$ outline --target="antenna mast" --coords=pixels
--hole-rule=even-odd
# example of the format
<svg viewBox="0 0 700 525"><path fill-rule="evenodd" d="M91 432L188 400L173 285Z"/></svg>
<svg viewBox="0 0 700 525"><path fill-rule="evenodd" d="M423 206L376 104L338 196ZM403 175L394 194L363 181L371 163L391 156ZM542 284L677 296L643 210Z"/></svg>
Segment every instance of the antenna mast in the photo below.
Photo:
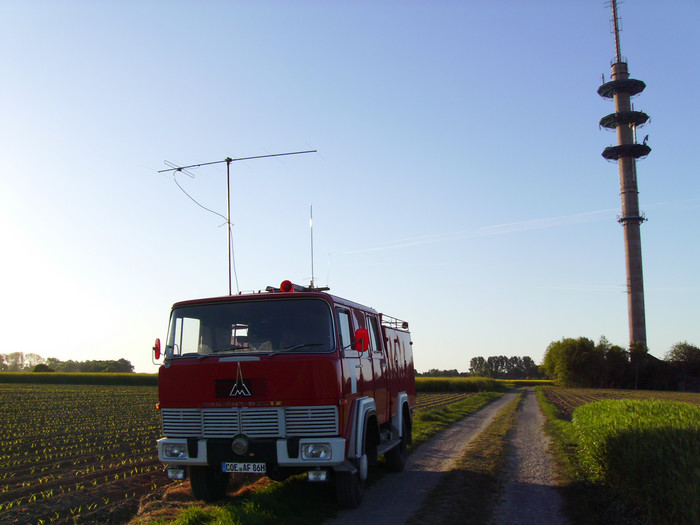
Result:
<svg viewBox="0 0 700 525"><path fill-rule="evenodd" d="M199 167L223 163L225 162L227 166L227 214L226 221L228 229L228 285L229 295L232 295L232 242L230 212L230 164L236 161L251 160L256 159L294 155L310 153L314 153L318 150L302 151L254 156L235 158L228 157L223 160L203 163L186 166L177 166L165 160L166 165L173 166L168 169L158 171L158 173L171 172L183 172L192 177L186 170ZM312 275L313 273L313 262L312 264ZM313 275L312 277L312 287L313 285Z"/></svg>
<svg viewBox="0 0 700 525"><path fill-rule="evenodd" d="M310 288L314 289L314 259L313 236L313 207L310 203L310 237L311 259L311 273Z"/></svg>

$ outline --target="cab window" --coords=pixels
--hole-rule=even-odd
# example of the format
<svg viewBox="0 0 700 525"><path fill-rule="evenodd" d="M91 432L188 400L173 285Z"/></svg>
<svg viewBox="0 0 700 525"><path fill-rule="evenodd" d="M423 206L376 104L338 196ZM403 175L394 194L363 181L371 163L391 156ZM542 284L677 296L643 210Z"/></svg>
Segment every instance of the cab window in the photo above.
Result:
<svg viewBox="0 0 700 525"><path fill-rule="evenodd" d="M350 322L350 315L349 311L338 309L338 315L340 332L341 344L341 348L347 348L351 346L352 342Z"/></svg>
<svg viewBox="0 0 700 525"><path fill-rule="evenodd" d="M380 340L379 335L378 323L376 317L371 316L367 316L367 328L369 333L370 343L370 349L375 352L381 352L381 347L379 343Z"/></svg>

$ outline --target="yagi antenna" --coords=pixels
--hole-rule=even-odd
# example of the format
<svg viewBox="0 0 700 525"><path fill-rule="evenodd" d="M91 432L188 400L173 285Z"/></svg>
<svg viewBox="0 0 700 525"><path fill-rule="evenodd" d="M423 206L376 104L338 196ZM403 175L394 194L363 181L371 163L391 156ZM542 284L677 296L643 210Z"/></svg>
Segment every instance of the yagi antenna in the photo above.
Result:
<svg viewBox="0 0 700 525"><path fill-rule="evenodd" d="M170 168L162 170L157 173L172 172L182 172L192 178L196 176L187 170L216 164L226 163L227 167L227 215L226 219L228 230L228 260L229 274L228 278L229 284L229 296L232 292L232 239L230 215L230 164L236 161L251 160L265 158L285 156L311 153L315 153L317 150L302 151L292 152L254 156L235 158L228 157L223 160L196 164L185 166L178 166L165 160L164 163Z"/></svg>
<svg viewBox="0 0 700 525"><path fill-rule="evenodd" d="M163 172L164 171L175 171L183 173L187 175L191 178L195 178L195 175L186 169L178 166L177 165L166 160L163 162L172 169L159 171L159 173Z"/></svg>

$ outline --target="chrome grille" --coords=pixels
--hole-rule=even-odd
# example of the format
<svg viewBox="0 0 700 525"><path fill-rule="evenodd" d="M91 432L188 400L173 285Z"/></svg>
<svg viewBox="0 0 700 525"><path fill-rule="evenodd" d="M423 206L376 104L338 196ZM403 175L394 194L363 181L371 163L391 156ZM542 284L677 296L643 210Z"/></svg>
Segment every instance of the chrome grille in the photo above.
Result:
<svg viewBox="0 0 700 525"><path fill-rule="evenodd" d="M324 407L290 407L286 409L286 431L288 436L315 436L334 435L338 433L338 414L337 409L333 406L326 406Z"/></svg>
<svg viewBox="0 0 700 525"><path fill-rule="evenodd" d="M162 409L161 412L163 435L170 437L191 437L200 436L202 432L202 426L201 413L200 409Z"/></svg>
<svg viewBox="0 0 700 525"><path fill-rule="evenodd" d="M283 412L283 408L240 408L241 433L251 437L279 437L284 435L282 428L283 421L282 416Z"/></svg>
<svg viewBox="0 0 700 525"><path fill-rule="evenodd" d="M240 433L240 426L238 414L238 409L229 408L227 409L202 409L203 433L203 437L210 438L221 438L232 437Z"/></svg>
<svg viewBox="0 0 700 525"><path fill-rule="evenodd" d="M319 436L338 435L338 412L335 406L311 406L309 407L263 407L184 409L161 409L161 416L163 435L170 437L230 438L238 434L244 434L251 437Z"/></svg>

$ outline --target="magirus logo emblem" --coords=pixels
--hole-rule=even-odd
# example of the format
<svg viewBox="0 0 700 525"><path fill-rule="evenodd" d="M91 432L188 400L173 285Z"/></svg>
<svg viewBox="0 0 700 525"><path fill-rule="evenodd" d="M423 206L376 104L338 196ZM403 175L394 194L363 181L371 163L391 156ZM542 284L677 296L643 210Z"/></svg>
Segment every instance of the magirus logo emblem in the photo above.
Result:
<svg viewBox="0 0 700 525"><path fill-rule="evenodd" d="M243 380L241 366L239 361L238 366L236 380L229 394L229 397L239 397L243 396L248 397L252 395Z"/></svg>

